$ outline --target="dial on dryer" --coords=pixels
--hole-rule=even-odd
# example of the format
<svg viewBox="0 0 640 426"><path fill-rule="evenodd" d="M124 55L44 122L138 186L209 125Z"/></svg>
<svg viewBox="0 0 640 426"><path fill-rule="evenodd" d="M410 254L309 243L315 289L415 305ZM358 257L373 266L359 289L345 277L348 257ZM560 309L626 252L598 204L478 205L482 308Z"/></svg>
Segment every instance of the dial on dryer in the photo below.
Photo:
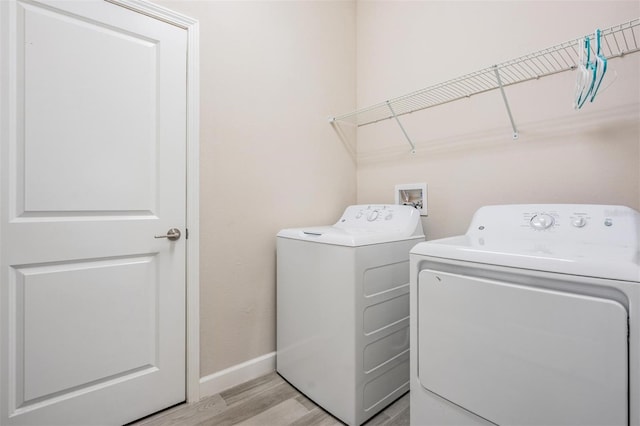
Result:
<svg viewBox="0 0 640 426"><path fill-rule="evenodd" d="M530 223L531 227L537 230L544 230L549 228L554 225L555 221L552 215L544 213L535 215L531 218Z"/></svg>

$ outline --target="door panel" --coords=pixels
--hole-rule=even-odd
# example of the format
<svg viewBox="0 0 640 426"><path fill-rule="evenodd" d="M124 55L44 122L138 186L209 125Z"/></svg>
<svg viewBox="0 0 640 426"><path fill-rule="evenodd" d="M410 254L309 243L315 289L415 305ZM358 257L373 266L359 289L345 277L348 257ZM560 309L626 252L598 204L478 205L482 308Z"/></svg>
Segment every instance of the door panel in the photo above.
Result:
<svg viewBox="0 0 640 426"><path fill-rule="evenodd" d="M25 105L24 120L27 124L23 141L24 162L20 162L16 173L25 175L24 193L25 212L40 211L154 211L156 176L156 93L158 69L158 42L95 22L85 18L24 4L24 70L17 73L25 75L24 98Z"/></svg>
<svg viewBox="0 0 640 426"><path fill-rule="evenodd" d="M496 424L541 425L626 425L628 420L628 373L627 310L620 303L607 299L523 286L497 281L423 269L418 277L418 377L423 387Z"/></svg>
<svg viewBox="0 0 640 426"><path fill-rule="evenodd" d="M2 93L10 94L1 112L3 138L0 153L0 255L1 400L0 424L122 424L185 400L185 289L186 121L186 30L100 0L70 1L9 1L0 2ZM184 235L179 241L153 238L176 226Z"/></svg>
<svg viewBox="0 0 640 426"><path fill-rule="evenodd" d="M16 381L23 384L24 404L56 394L64 393L128 374L156 365L156 314L157 296L154 257L141 257L89 262L59 264L48 266L20 268L16 270L16 306L21 306L21 316L16 319L14 333L22 345L17 346L19 359L24 359L23 368L18 369L26 375Z"/></svg>

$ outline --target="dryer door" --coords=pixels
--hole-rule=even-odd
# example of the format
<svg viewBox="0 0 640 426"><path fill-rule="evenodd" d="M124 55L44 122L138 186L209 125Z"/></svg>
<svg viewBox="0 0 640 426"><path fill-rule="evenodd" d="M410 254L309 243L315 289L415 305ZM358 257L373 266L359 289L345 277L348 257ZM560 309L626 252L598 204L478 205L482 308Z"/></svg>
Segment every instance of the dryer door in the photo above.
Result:
<svg viewBox="0 0 640 426"><path fill-rule="evenodd" d="M448 400L496 424L545 425L628 425L628 371L627 314L626 308L616 301L424 269L418 278L418 376L422 386Z"/></svg>

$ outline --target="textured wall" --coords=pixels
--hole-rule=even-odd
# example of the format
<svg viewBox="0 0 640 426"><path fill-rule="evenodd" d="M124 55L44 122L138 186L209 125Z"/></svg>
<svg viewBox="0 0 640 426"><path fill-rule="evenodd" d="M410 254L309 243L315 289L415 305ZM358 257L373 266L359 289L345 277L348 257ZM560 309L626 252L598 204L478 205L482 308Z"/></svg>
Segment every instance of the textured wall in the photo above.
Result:
<svg viewBox="0 0 640 426"><path fill-rule="evenodd" d="M513 142L507 114L499 90L401 117L403 123L417 146L417 155L408 154L408 146L395 122L388 121L358 128L358 202L392 202L394 185L400 183L424 182L428 184L429 217L423 219L428 239L464 233L474 211L481 205L515 203L588 203L621 204L640 209L640 88L640 53L611 61L603 86L595 102L576 112L572 106L576 72L569 72L505 88L521 138ZM640 17L640 3L636 1L417 1L368 1L358 3L357 83L359 108L407 93L593 32L597 26L604 28Z"/></svg>
<svg viewBox="0 0 640 426"><path fill-rule="evenodd" d="M273 2L162 0L156 2L201 21L201 377L275 350L275 234L281 228L333 222L348 204L360 203L393 202L393 188L396 183L428 182L429 188L429 217L423 220L428 239L463 233L475 209L486 204L531 202L624 204L640 209L640 53L611 61L605 88L594 103L577 112L572 107L575 73L570 72L506 88L521 137L512 142L508 119L499 92L492 92L401 118L418 147L417 154L411 155L399 129L391 120L358 129L358 167L326 120L326 116L351 111L357 106L363 107L592 32L597 26L606 27L640 16L639 2L583 1L313 1Z"/></svg>
<svg viewBox="0 0 640 426"><path fill-rule="evenodd" d="M275 235L281 228L334 222L346 206L355 202L355 163L326 120L330 114L355 109L355 6L354 2L324 1L269 2L164 0L156 2L200 21L201 99L201 195L201 289L201 376L205 376L275 350Z"/></svg>

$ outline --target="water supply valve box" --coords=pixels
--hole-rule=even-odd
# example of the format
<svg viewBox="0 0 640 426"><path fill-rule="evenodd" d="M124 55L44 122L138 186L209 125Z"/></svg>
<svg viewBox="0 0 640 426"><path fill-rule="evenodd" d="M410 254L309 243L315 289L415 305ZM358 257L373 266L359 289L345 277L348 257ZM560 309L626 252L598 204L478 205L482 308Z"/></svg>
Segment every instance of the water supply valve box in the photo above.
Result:
<svg viewBox="0 0 640 426"><path fill-rule="evenodd" d="M395 203L398 204L411 206L419 210L421 216L427 216L427 183L416 183L414 184L399 184L395 186Z"/></svg>

